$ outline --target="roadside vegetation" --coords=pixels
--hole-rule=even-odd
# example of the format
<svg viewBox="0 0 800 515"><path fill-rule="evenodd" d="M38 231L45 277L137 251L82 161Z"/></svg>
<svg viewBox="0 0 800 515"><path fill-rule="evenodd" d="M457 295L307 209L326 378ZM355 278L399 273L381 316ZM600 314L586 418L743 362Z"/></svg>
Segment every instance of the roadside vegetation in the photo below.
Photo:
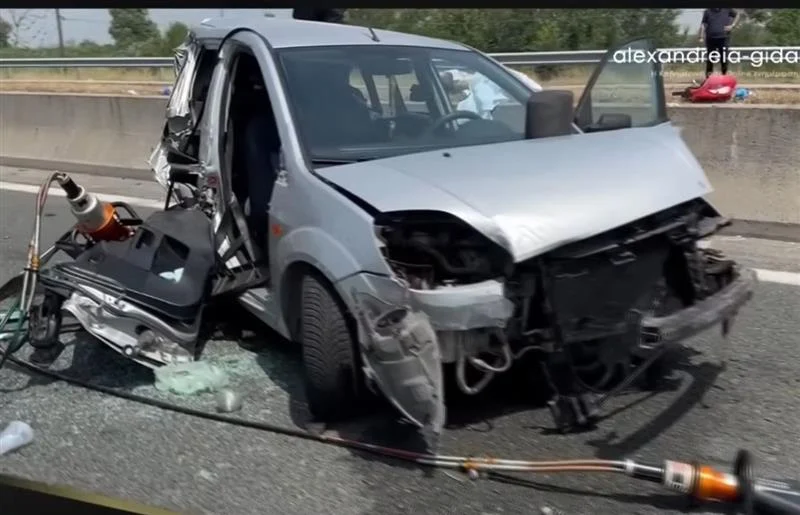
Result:
<svg viewBox="0 0 800 515"><path fill-rule="evenodd" d="M697 29L682 28L678 22L680 9L493 9L489 16L486 9L348 9L347 22L461 41L489 53L535 51L602 49L629 38L644 35L654 38L660 47L694 47L698 46ZM27 47L20 35L45 16L53 17L52 9L6 9L0 21L0 58L73 57L171 56L189 30L183 23L173 23L162 32L150 18L147 9L109 9L111 44L99 44L90 40L65 42L63 47ZM173 78L171 69L84 69L52 70L13 69L0 71L0 91L44 91L153 94L162 94ZM800 45L800 9L741 9L742 17L733 37L733 46ZM731 70L743 84L800 84L800 63L754 67L744 64L731 64ZM520 68L543 84L581 87L593 67L587 66L548 66ZM665 65L665 82L675 90L702 76L703 64ZM789 89L779 91L762 89L751 100L758 102L785 102L788 98L800 97L800 91Z"/></svg>

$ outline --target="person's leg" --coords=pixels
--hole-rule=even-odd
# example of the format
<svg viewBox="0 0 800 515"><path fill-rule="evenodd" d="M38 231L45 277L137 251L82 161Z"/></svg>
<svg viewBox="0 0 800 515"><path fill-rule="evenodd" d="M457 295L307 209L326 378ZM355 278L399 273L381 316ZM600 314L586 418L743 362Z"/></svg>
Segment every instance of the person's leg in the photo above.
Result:
<svg viewBox="0 0 800 515"><path fill-rule="evenodd" d="M721 64L721 70L723 75L726 75L728 70L727 52L729 44L729 38L721 38L720 44Z"/></svg>
<svg viewBox="0 0 800 515"><path fill-rule="evenodd" d="M727 72L728 70L727 56L725 54L726 47L727 45L726 38L711 38L709 41L709 54L713 53L714 58L719 64L723 74Z"/></svg>
<svg viewBox="0 0 800 515"><path fill-rule="evenodd" d="M713 70L712 52L713 50L713 39L706 37L706 65L705 74L706 78L712 74Z"/></svg>

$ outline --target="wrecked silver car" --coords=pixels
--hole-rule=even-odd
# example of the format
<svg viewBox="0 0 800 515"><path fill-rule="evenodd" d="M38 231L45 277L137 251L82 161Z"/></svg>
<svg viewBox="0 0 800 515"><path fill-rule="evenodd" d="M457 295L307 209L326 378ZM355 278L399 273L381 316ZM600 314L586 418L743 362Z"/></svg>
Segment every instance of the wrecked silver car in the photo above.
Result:
<svg viewBox="0 0 800 515"><path fill-rule="evenodd" d="M140 225L130 240L100 243L43 278L88 331L128 357L150 367L198 359L196 347L203 310L212 297L233 296L264 323L302 347L308 403L313 416L326 421L349 412L366 385L385 395L409 421L438 434L445 421L444 379L451 370L460 389L474 395L524 356L537 358L528 374L547 376L553 395L550 405L559 429L583 424L597 416L597 404L587 393L612 389L654 363L665 348L711 326L728 323L753 292L754 274L697 243L729 222L703 197L713 190L702 169L667 118L662 77L657 63L617 62L610 56L650 51L651 42L643 38L612 49L594 73L576 107L570 91L540 91L486 55L457 43L361 27L265 18L247 23L209 21L194 29L176 60L178 73L161 142L151 158L156 177L168 190L167 206Z"/></svg>

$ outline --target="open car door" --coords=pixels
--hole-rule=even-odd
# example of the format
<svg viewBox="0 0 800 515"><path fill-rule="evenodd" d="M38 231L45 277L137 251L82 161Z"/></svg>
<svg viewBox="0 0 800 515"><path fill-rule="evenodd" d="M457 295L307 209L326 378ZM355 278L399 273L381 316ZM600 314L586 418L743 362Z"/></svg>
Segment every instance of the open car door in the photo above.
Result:
<svg viewBox="0 0 800 515"><path fill-rule="evenodd" d="M218 257L222 266L218 268L211 291L212 296L243 291L266 282L266 270L261 250L253 243L246 225L242 208L232 195L230 182L220 170L229 163L220 163L216 138L201 137L202 133L227 135L227 121L218 132L215 126L220 116L220 109L227 115L231 92L228 84L228 69L218 67L221 40L213 39L198 41L191 32L185 43L177 49L175 59L176 80L166 110L166 120L160 144L152 154L150 164L158 181L168 189L165 209L170 209L172 198L178 201L175 205L200 207L212 220Z"/></svg>
<svg viewBox="0 0 800 515"><path fill-rule="evenodd" d="M659 125L668 121L666 110L666 99L661 68L657 58L657 49L649 38L639 38L622 44L609 50L591 76L576 108L575 115L575 123L583 132L593 132Z"/></svg>

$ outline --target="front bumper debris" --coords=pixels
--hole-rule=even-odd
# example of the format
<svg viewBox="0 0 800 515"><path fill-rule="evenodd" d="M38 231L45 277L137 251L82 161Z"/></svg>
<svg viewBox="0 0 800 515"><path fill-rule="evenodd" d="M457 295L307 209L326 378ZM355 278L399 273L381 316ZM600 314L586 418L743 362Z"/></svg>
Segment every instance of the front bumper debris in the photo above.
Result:
<svg viewBox="0 0 800 515"><path fill-rule="evenodd" d="M755 271L741 267L736 278L729 284L714 294L681 311L662 317L646 316L642 321L642 329L645 334L653 337L656 342L661 343L677 342L691 337L720 322L724 323L734 317L742 306L750 300L758 280Z"/></svg>
<svg viewBox="0 0 800 515"><path fill-rule="evenodd" d="M504 283L499 280L488 280L473 284L444 287L428 290L407 289L389 277L363 273L348 278L338 283L339 289L353 300L355 305L358 301L351 296L354 291L382 300L387 306L407 306L416 311L425 312L435 331L463 331L480 328L504 327L514 311L514 303L506 297Z"/></svg>

